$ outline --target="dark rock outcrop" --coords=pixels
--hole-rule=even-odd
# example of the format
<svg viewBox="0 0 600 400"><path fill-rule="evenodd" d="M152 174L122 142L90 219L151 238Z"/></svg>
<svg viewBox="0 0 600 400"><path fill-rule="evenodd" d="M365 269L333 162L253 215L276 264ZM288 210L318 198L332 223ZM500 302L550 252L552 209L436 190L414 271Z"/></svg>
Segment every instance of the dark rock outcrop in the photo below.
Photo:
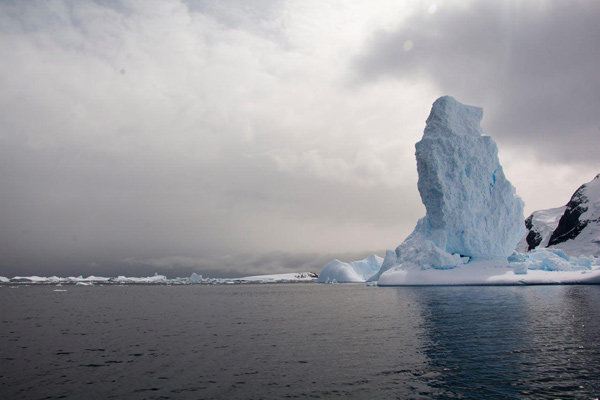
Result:
<svg viewBox="0 0 600 400"><path fill-rule="evenodd" d="M552 246L566 241L570 239L575 239L588 224L590 220L580 218L587 211L590 200L586 194L586 190L589 184L593 183L600 178L600 174L598 174L592 182L580 186L575 192L566 206L566 210L560 220L558 225L549 239L548 246Z"/></svg>
<svg viewBox="0 0 600 400"><path fill-rule="evenodd" d="M528 246L528 251L529 251L537 247L541 242L543 238L539 231L534 229L532 221L533 217L532 213L525 221L525 225L528 232L526 237L526 241Z"/></svg>

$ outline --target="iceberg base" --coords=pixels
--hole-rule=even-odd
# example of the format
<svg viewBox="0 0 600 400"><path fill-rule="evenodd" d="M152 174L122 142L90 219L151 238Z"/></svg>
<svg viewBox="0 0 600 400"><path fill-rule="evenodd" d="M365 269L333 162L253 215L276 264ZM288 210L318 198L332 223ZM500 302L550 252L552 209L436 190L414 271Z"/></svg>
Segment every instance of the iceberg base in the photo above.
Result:
<svg viewBox="0 0 600 400"><path fill-rule="evenodd" d="M562 271L554 271L535 269L525 270L508 266L506 262L502 264L494 261L474 261L468 264L448 270L430 269L392 269L382 274L378 282L378 286L414 286L437 285L535 285L558 284L600 284L600 265L593 269Z"/></svg>

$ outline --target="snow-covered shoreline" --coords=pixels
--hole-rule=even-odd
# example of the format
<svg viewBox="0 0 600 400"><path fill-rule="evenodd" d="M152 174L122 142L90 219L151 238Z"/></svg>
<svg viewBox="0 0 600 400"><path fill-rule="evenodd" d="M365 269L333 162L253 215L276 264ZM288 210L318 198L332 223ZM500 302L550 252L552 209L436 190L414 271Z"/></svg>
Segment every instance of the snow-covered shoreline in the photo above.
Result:
<svg viewBox="0 0 600 400"><path fill-rule="evenodd" d="M89 286L98 285L220 285L253 284L310 283L348 283L387 287L404 286L500 286L512 285L600 284L600 266L596 266L590 269L567 271L528 270L524 274L514 268L486 261L484 262L473 262L460 267L449 270L430 269L426 270L397 270L386 273L377 282L359 281L346 282L334 280L324 281L318 280L317 274L310 272L263 275L250 276L238 278L204 278L196 274L182 278L167 278L163 275L157 275L146 277L101 277L97 276L79 277L60 277L20 276L9 278L0 276L0 286L27 285Z"/></svg>

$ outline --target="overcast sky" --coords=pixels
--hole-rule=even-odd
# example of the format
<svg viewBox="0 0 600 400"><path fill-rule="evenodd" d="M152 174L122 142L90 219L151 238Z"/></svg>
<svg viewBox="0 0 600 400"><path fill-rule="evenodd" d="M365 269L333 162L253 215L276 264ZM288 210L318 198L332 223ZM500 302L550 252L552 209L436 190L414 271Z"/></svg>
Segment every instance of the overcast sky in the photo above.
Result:
<svg viewBox="0 0 600 400"><path fill-rule="evenodd" d="M484 107L483 129L496 140L506 175L526 204L526 212L565 204L574 190L600 172L600 2L554 1L324 1L209 0L1 1L0 13L0 275L37 274L100 274L161 272L170 275L200 273L225 276L296 270L319 270L330 257L355 257L397 247L424 213L417 190L414 144L421 136L431 104L440 95L451 94L461 102Z"/></svg>

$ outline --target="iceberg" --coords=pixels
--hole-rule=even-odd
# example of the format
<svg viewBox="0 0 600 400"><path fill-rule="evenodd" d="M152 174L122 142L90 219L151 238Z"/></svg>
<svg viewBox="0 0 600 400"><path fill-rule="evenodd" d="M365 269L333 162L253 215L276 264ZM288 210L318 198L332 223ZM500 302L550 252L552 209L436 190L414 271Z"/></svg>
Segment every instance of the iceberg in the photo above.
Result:
<svg viewBox="0 0 600 400"><path fill-rule="evenodd" d="M201 283L202 281L202 275L200 275L194 272L195 273L192 273L188 279L189 283Z"/></svg>
<svg viewBox="0 0 600 400"><path fill-rule="evenodd" d="M384 260L380 257L372 254L365 258L365 259L348 263L336 259L327 264L323 269L320 274L316 282L323 283L330 283L334 282L345 283L358 283L372 280L377 274L381 267Z"/></svg>
<svg viewBox="0 0 600 400"><path fill-rule="evenodd" d="M572 257L559 250L543 249L525 254L516 253L515 248L525 234L523 219L523 203L512 184L508 181L499 162L497 146L491 137L485 135L480 125L483 114L482 108L462 104L452 97L444 96L434 101L422 138L416 145L416 152L419 192L427 214L418 221L414 230L394 251L388 250L379 270L369 277L371 270L335 260L326 265L318 282L334 279L338 282L378 281L379 286L400 285L524 284L572 283L600 283L600 267L594 257ZM585 209L578 213L589 219L591 214Z"/></svg>
<svg viewBox="0 0 600 400"><path fill-rule="evenodd" d="M475 259L506 258L512 253L524 233L523 218L523 202L516 195L516 190L505 177L497 155L497 147L491 137L482 135L480 124L483 113L481 108L463 105L449 95L436 100L433 105L422 140L416 144L416 151L419 193L426 208L426 215L418 224L410 238L397 248L396 252L400 262L412 261L402 253L417 245L427 250L422 256L431 258L418 260L421 267L427 263L433 267L450 267L462 265L464 256Z"/></svg>

